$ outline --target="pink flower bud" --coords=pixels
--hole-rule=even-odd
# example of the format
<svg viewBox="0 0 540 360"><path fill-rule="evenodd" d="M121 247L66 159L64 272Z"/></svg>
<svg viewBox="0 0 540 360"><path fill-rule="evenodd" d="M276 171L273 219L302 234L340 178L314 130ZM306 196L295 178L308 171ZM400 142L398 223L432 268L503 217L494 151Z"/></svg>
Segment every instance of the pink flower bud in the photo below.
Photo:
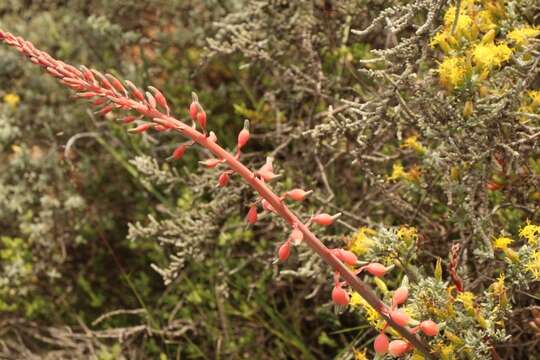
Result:
<svg viewBox="0 0 540 360"><path fill-rule="evenodd" d="M279 260L283 262L287 260L290 254L290 243L291 242L287 241L285 243L281 245L278 251L278 254Z"/></svg>
<svg viewBox="0 0 540 360"><path fill-rule="evenodd" d="M438 333L438 326L434 321L430 320L425 320L420 323L420 329L425 335L430 336L436 336Z"/></svg>
<svg viewBox="0 0 540 360"><path fill-rule="evenodd" d="M246 128L245 128L241 130L238 135L237 144L238 149L242 149L247 143L249 141L250 133Z"/></svg>
<svg viewBox="0 0 540 360"><path fill-rule="evenodd" d="M125 81L130 90L132 94L137 100L141 101L145 101L144 95L143 95L142 91L135 86L131 81L127 80ZM87 78L87 75L85 72L85 78ZM91 71L88 75L92 75Z"/></svg>
<svg viewBox="0 0 540 360"><path fill-rule="evenodd" d="M303 233L298 229L296 228L292 230L290 237L294 244L298 244L302 241L303 237Z"/></svg>
<svg viewBox="0 0 540 360"><path fill-rule="evenodd" d="M133 122L137 117L133 115L127 115L129 116L125 116L121 121L125 124L127 124Z"/></svg>
<svg viewBox="0 0 540 360"><path fill-rule="evenodd" d="M409 349L409 344L406 342L402 340L394 340L389 343L388 350L390 354L397 357L402 355L406 353Z"/></svg>
<svg viewBox="0 0 540 360"><path fill-rule="evenodd" d="M200 161L201 164L206 166L209 168L215 168L219 163L220 165L221 161L220 159L212 158L213 159L209 159L202 161Z"/></svg>
<svg viewBox="0 0 540 360"><path fill-rule="evenodd" d="M98 113L99 115L104 116L109 113L114 109L114 106L112 105L108 105L99 110Z"/></svg>
<svg viewBox="0 0 540 360"><path fill-rule="evenodd" d="M365 270L369 272L372 275L377 277L381 277L382 276L386 273L387 269L385 266L379 263L371 263L365 266Z"/></svg>
<svg viewBox="0 0 540 360"><path fill-rule="evenodd" d="M314 216L313 215L312 221L317 224L320 225L325 226L331 226L334 220L333 216L330 215L325 213L321 213Z"/></svg>
<svg viewBox="0 0 540 360"><path fill-rule="evenodd" d="M404 311L400 310L394 310L390 312L390 318L396 323L401 326L403 326L407 325L410 319L410 318Z"/></svg>
<svg viewBox="0 0 540 360"><path fill-rule="evenodd" d="M218 179L218 185L221 187L226 187L229 181L229 174L226 172L222 172Z"/></svg>
<svg viewBox="0 0 540 360"><path fill-rule="evenodd" d="M257 209L255 205L251 206L246 217L248 224L252 225L256 223L258 215L257 214Z"/></svg>
<svg viewBox="0 0 540 360"><path fill-rule="evenodd" d="M156 107L156 101L152 94L150 92L146 92L146 97L148 101L148 106L149 104L150 108L155 109Z"/></svg>
<svg viewBox="0 0 540 360"><path fill-rule="evenodd" d="M126 90L120 81L112 75L110 74L105 74L105 75L110 81L115 90L121 93L125 93L126 91Z"/></svg>
<svg viewBox="0 0 540 360"><path fill-rule="evenodd" d="M168 106L167 101L163 94L156 88L151 86L147 87L154 93L154 97L157 103L158 104L163 108L168 110Z"/></svg>
<svg viewBox="0 0 540 360"><path fill-rule="evenodd" d="M357 264L358 260L358 259L355 254L350 251L342 249L338 249L337 256L340 260L347 264L352 266Z"/></svg>
<svg viewBox="0 0 540 360"><path fill-rule="evenodd" d="M381 332L375 339L374 342L374 349L376 353L380 355L385 354L388 352L389 343L389 339L388 338L385 334Z"/></svg>
<svg viewBox="0 0 540 360"><path fill-rule="evenodd" d="M178 160L182 158L186 151L187 147L185 144L181 144L175 149L172 155L172 159L174 160Z"/></svg>
<svg viewBox="0 0 540 360"><path fill-rule="evenodd" d="M199 106L198 102L192 102L190 105L189 110L190 116L192 120L196 120L198 112L199 112Z"/></svg>
<svg viewBox="0 0 540 360"><path fill-rule="evenodd" d="M129 132L134 133L142 133L147 131L152 125L151 123L145 123L133 128L128 130Z"/></svg>
<svg viewBox="0 0 540 360"><path fill-rule="evenodd" d="M270 181L279 176L270 171L260 170L255 173L265 181Z"/></svg>
<svg viewBox="0 0 540 360"><path fill-rule="evenodd" d="M197 113L196 118L197 116L197 121L200 127L204 130L206 129L207 117L205 112L203 111L201 111Z"/></svg>
<svg viewBox="0 0 540 360"><path fill-rule="evenodd" d="M344 306L349 304L349 297L348 293L340 286L338 285L333 288L331 298L332 296L332 301L337 305L342 305Z"/></svg>
<svg viewBox="0 0 540 360"><path fill-rule="evenodd" d="M393 305L396 306L400 305L406 302L409 292L408 288L404 287L400 287L394 292L392 302Z"/></svg>
<svg viewBox="0 0 540 360"><path fill-rule="evenodd" d="M301 189L294 189L285 193L285 197L286 196L292 200L297 201L303 201L307 195L308 195L312 192L311 191L307 191L307 192Z"/></svg>

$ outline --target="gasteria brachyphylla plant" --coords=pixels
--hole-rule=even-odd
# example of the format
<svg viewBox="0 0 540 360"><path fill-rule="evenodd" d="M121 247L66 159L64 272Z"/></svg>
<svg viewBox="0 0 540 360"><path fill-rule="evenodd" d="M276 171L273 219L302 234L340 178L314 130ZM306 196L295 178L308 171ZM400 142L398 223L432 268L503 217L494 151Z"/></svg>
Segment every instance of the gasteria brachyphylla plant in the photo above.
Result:
<svg viewBox="0 0 540 360"><path fill-rule="evenodd" d="M378 353L387 352L398 357L414 347L428 358L432 357L430 350L423 340L414 335L419 328L427 335L436 334L438 325L425 322L412 329L407 328L410 319L396 307L407 297L402 293L391 307L385 305L357 275L365 271L376 277L383 276L388 270L384 265L377 263L368 263L359 267L359 261L353 253L344 249L328 249L309 229L310 225L330 226L340 214L333 215L322 213L311 216L305 224L285 205L285 200L303 201L310 192L302 189L294 189L286 192L280 196L274 193L266 184L279 176L274 171L271 157L259 170L253 172L240 162L241 152L250 139L249 123L246 119L244 127L238 134L236 151L233 155L221 147L215 134L207 131L207 114L194 93L188 114L193 122L189 125L171 116L170 108L165 97L157 88L149 86L148 91L144 92L129 81L122 82L110 74L103 74L96 70L82 66L78 68L55 59L45 52L35 48L33 44L21 38L0 30L0 40L15 48L33 63L42 67L62 84L75 91L77 98L88 100L96 109L97 114L104 116L115 111L128 111L129 115L122 117L121 123L136 125L127 131L138 134L153 130L160 132L175 131L186 137L188 141L181 144L172 152L171 159L180 160L189 147L198 144L212 153L215 157L199 162L211 170L222 165L227 166L218 176L218 186L223 187L228 185L231 175L238 174L258 193L258 199L250 205L247 215L247 223L254 224L257 220L257 209L260 205L264 211L279 215L291 226L291 232L287 240L279 247L278 254L279 261L285 261L289 257L292 245L304 242L320 255L334 270L334 286L331 297L335 305L347 305L350 297L344 287L349 286L366 300L381 316L393 328L406 340L395 340L384 346L388 341L382 333L377 339L375 346Z"/></svg>

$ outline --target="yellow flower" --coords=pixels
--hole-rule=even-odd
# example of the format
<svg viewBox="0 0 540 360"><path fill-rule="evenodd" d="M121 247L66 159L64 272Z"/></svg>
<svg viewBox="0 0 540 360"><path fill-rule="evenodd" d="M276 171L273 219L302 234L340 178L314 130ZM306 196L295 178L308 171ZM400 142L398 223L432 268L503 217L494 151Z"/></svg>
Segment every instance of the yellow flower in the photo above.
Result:
<svg viewBox="0 0 540 360"><path fill-rule="evenodd" d="M455 29L455 33L461 36L465 36L470 39L474 38L475 34L474 23L472 17L467 14L466 9L467 7L463 3L460 8L460 12L457 23ZM456 8L455 6L450 6L446 12L444 16L444 25L446 29L452 29L455 20Z"/></svg>
<svg viewBox="0 0 540 360"><path fill-rule="evenodd" d="M493 42L488 44L479 44L475 46L472 52L472 56L474 61L481 69L485 69L494 67L498 67L504 62L509 60L512 53L512 51L506 43L501 43L496 46Z"/></svg>
<svg viewBox="0 0 540 360"><path fill-rule="evenodd" d="M358 255L362 255L366 253L372 245L374 241L369 237L376 234L376 231L373 230L366 227L361 227L356 233L349 244L349 250Z"/></svg>
<svg viewBox="0 0 540 360"><path fill-rule="evenodd" d="M3 99L4 103L5 103L13 108L16 108L20 101L20 97L16 94L12 93L7 93L9 94L4 95Z"/></svg>
<svg viewBox="0 0 540 360"><path fill-rule="evenodd" d="M466 310L473 312L474 310L474 294L471 292L461 292L457 297L457 301L458 301L462 302Z"/></svg>
<svg viewBox="0 0 540 360"><path fill-rule="evenodd" d="M448 88L448 89L452 89L462 84L465 78L467 71L467 66L464 57L445 57L439 65L438 71L441 84Z"/></svg>
<svg viewBox="0 0 540 360"><path fill-rule="evenodd" d="M389 181L396 181L401 179L405 179L411 181L418 181L421 175L421 172L419 167L415 165L411 167L410 171L405 171L403 166L398 163L393 164L392 174L388 178Z"/></svg>
<svg viewBox="0 0 540 360"><path fill-rule="evenodd" d="M473 58L475 63L483 67L489 67L498 66L509 59L511 55L512 51L507 45L506 43L501 43L497 45L491 41L486 43L478 44L473 51Z"/></svg>
<svg viewBox="0 0 540 360"><path fill-rule="evenodd" d="M400 146L403 148L409 148L415 151L420 154L425 154L426 150L423 146L418 140L418 136L414 135L412 135L405 139L402 145Z"/></svg>
<svg viewBox="0 0 540 360"><path fill-rule="evenodd" d="M403 166L402 165L398 163L395 163L393 164L392 173L388 178L389 181L395 181L405 177L406 175L406 173Z"/></svg>
<svg viewBox="0 0 540 360"><path fill-rule="evenodd" d="M478 26L480 30L481 31L485 33L491 30L497 29L497 25L495 23L492 13L486 10L482 10L480 11L479 11L476 17L476 21Z"/></svg>
<svg viewBox="0 0 540 360"><path fill-rule="evenodd" d="M528 223L527 225L520 230L519 235L522 237L526 238L529 244L534 246L538 244L538 238L540 234L540 226L535 225Z"/></svg>
<svg viewBox="0 0 540 360"><path fill-rule="evenodd" d="M531 255L531 259L529 260L525 266L526 269L531 272L535 280L540 280L540 251L534 251Z"/></svg>
<svg viewBox="0 0 540 360"><path fill-rule="evenodd" d="M444 52L448 54L451 50L451 45L455 45L457 42L455 38L450 34L449 30L444 30L439 32L434 36L430 42L430 46L433 48L438 45Z"/></svg>
<svg viewBox="0 0 540 360"><path fill-rule="evenodd" d="M397 235L398 239L410 245L410 244L415 242L418 240L418 236L417 229L414 227L401 226L397 231Z"/></svg>
<svg viewBox="0 0 540 360"><path fill-rule="evenodd" d="M365 312L366 318L371 325L377 329L382 329L383 324L379 321L381 318L380 314L360 296L357 292L353 292L350 299L350 306L357 309L361 309Z"/></svg>
<svg viewBox="0 0 540 360"><path fill-rule="evenodd" d="M365 349L361 351L354 351L355 360L368 360L367 356L366 355L366 349Z"/></svg>
<svg viewBox="0 0 540 360"><path fill-rule="evenodd" d="M540 91L536 90L531 90L533 91L529 91L528 94L529 96L532 100L531 106L535 108L539 106L540 106Z"/></svg>
<svg viewBox="0 0 540 360"><path fill-rule="evenodd" d="M507 300L505 284L505 277L504 273L501 273L497 280L493 283L490 285L489 290L492 294L498 298L498 302L503 306L507 304Z"/></svg>
<svg viewBox="0 0 540 360"><path fill-rule="evenodd" d="M525 27L517 28L508 33L507 37L512 40L518 45L521 46L527 43L529 39L538 36L540 33L540 29L536 27L533 27L527 26Z"/></svg>
<svg viewBox="0 0 540 360"><path fill-rule="evenodd" d="M496 239L495 240L493 244L494 248L502 250L506 250L511 243L513 243L513 240L510 238L501 236Z"/></svg>

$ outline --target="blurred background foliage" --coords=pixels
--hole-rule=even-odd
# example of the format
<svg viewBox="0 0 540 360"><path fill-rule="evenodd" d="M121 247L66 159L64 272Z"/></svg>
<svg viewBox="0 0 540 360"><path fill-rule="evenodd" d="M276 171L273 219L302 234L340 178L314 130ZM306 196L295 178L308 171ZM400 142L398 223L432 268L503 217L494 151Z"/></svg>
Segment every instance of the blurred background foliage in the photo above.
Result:
<svg viewBox="0 0 540 360"><path fill-rule="evenodd" d="M154 85L166 93L176 116L185 118L192 91L196 91L222 144L232 148L244 118L251 119L253 136L245 161L259 167L267 154L274 156L284 179L274 188L306 187L316 192L300 211L308 215L320 210L345 212L339 227L318 233L329 246L349 246L360 256L398 266L398 271L377 287L383 297L409 276L416 298L435 303L437 291L452 285L449 274L452 244L458 242L463 250L459 270L468 290L482 295L507 265L491 241L500 235L515 236L528 220L539 224L539 158L536 142L540 101L534 97L538 84L538 42L511 48L516 60L490 68L489 78L479 66L449 83L442 65L448 55L434 38L444 28L451 1L321 0L283 1L164 0L122 1L3 0L0 6L0 28L21 36L68 63L87 65L143 86ZM0 353L8 358L144 358L363 359L376 333L364 310L338 313L329 302L330 271L305 248L285 265L274 264L276 245L286 237L285 223L266 217L252 229L245 226L246 205L254 199L248 188L236 182L228 189L215 189L215 175L197 168L197 150L176 164L165 160L179 141L168 133L131 137L114 119L101 119L40 70L19 60L18 53L2 46L0 58ZM540 316L538 279L531 275L506 286L515 305L513 312L493 310L495 300L476 300L509 321L491 332L463 335L467 346L479 348L472 358L490 358L491 344L481 344L489 336L502 357L520 359L538 354ZM506 9L493 24L499 42L514 28L538 25L540 11L535 1L469 1L464 4L493 13ZM458 38L457 55L481 43L489 27L473 38ZM475 328L464 315L448 327ZM417 303L416 314L435 316ZM366 29L373 22L372 31L356 35L351 30ZM444 263L444 274L437 273L437 260ZM506 271L517 276L521 268L515 266ZM454 345L452 359L463 357ZM385 14L392 28L379 20Z"/></svg>

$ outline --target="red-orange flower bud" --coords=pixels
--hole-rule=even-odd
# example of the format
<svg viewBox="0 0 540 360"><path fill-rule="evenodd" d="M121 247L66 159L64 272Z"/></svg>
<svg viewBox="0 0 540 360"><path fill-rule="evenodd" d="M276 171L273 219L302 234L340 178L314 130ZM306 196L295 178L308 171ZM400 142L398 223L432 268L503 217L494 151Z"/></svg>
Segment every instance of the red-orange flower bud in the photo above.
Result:
<svg viewBox="0 0 540 360"><path fill-rule="evenodd" d="M252 225L256 223L258 218L257 209L255 205L254 205L252 206L251 206L246 217L248 224Z"/></svg>
<svg viewBox="0 0 540 360"><path fill-rule="evenodd" d="M349 297L348 293L340 286L338 285L333 288L331 296L333 301L336 305L340 305L344 306L349 304Z"/></svg>
<svg viewBox="0 0 540 360"><path fill-rule="evenodd" d="M380 355L385 354L388 352L389 342L388 338L385 334L381 332L375 339L374 342L374 349L376 353Z"/></svg>

